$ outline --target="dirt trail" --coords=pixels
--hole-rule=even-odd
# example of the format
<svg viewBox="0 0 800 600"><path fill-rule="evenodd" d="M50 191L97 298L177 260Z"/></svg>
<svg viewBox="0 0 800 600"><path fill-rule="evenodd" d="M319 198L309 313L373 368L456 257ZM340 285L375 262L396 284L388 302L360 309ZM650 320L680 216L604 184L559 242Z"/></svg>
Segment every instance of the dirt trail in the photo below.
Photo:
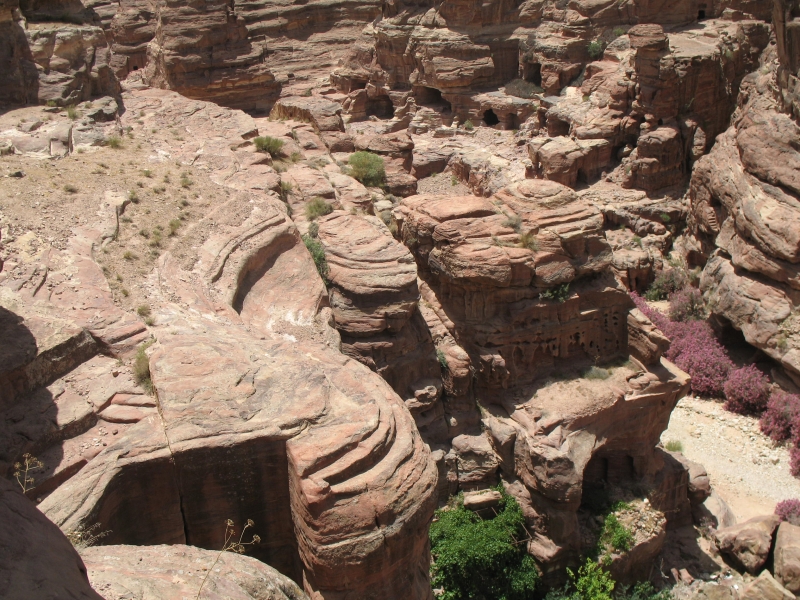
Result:
<svg viewBox="0 0 800 600"><path fill-rule="evenodd" d="M692 397L687 397L681 400L672 414L669 426L662 436L662 442L681 441L685 457L704 465L711 479L712 485L717 492L728 504L740 522L760 514L772 513L777 502L790 498L800 498L800 481L790 474L788 448L777 445L760 431L757 418L741 416L725 411L721 403Z"/></svg>

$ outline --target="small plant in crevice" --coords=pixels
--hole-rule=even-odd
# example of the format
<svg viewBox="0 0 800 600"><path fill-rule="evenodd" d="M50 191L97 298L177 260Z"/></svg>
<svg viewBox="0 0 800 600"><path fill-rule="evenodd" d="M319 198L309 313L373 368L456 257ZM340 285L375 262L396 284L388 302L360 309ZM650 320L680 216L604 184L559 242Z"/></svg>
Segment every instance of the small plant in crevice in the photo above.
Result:
<svg viewBox="0 0 800 600"><path fill-rule="evenodd" d="M66 109L67 114L68 118L72 120L76 120L79 116L79 114L75 106L73 105L69 105Z"/></svg>
<svg viewBox="0 0 800 600"><path fill-rule="evenodd" d="M96 533L94 532L101 528L99 522L87 527L80 526L64 532L64 534L76 550L81 550L93 546L99 540L107 536L111 531L107 530Z"/></svg>
<svg viewBox="0 0 800 600"><path fill-rule="evenodd" d="M44 470L44 464L36 457L29 453L25 453L22 458L22 461L14 464L14 470L13 474L17 482L20 486L23 492L26 493L34 488L35 479L31 472Z"/></svg>
<svg viewBox="0 0 800 600"><path fill-rule="evenodd" d="M527 231L520 234L519 247L525 248L534 252L538 252L539 248L538 242L536 237L531 231Z"/></svg>
<svg viewBox="0 0 800 600"><path fill-rule="evenodd" d="M328 279L329 269L327 262L323 245L319 240L305 233L302 237L302 239L312 258L319 274L326 285L328 285L329 281Z"/></svg>
<svg viewBox="0 0 800 600"><path fill-rule="evenodd" d="M283 202L287 202L289 194L291 193L294 187L292 183L288 181L282 180L280 183L279 193L280 197Z"/></svg>
<svg viewBox="0 0 800 600"><path fill-rule="evenodd" d="M473 131L474 129L474 125L472 121L468 119L464 122L464 126L465 130L469 131Z"/></svg>
<svg viewBox="0 0 800 600"><path fill-rule="evenodd" d="M507 218L501 223L502 226L510 228L519 233L522 225L522 220L519 216L515 215L506 215Z"/></svg>
<svg viewBox="0 0 800 600"><path fill-rule="evenodd" d="M445 353L439 348L437 348L436 351L437 360L440 366L443 371L449 371L449 365Z"/></svg>
<svg viewBox="0 0 800 600"><path fill-rule="evenodd" d="M318 238L319 230L319 224L315 222L313 222L309 224L308 231L308 235L309 235L313 238Z"/></svg>
<svg viewBox="0 0 800 600"><path fill-rule="evenodd" d="M329 214L333 211L333 207L321 197L315 197L306 205L305 212L306 218L311 221L313 221L318 218Z"/></svg>
<svg viewBox="0 0 800 600"><path fill-rule="evenodd" d="M224 539L222 547L217 554L213 563L206 573L202 581L197 593L196 599L199 599L203 589L210 574L214 569L220 558L223 552L231 552L240 554L244 554L249 546L260 543L261 539L259 535L254 534L249 542L243 540L246 530L254 526L254 522L250 519L248 519L237 540L235 533L235 526L232 520L228 519L225 524L225 528Z"/></svg>
<svg viewBox="0 0 800 600"><path fill-rule="evenodd" d="M153 387L149 365L149 358L146 353L147 350L156 340L151 340L141 345L140 345L134 358L133 369L134 377L138 384L149 394L153 394Z"/></svg>
<svg viewBox="0 0 800 600"><path fill-rule="evenodd" d="M539 294L539 299L542 300L551 301L559 303L565 302L570 296L569 283L564 283L564 284L545 290Z"/></svg>

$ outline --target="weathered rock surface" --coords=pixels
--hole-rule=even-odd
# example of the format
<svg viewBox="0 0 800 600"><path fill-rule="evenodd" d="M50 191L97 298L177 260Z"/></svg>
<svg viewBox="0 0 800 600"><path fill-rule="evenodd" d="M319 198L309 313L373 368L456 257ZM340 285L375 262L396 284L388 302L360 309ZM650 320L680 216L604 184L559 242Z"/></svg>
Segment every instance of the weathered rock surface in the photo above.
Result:
<svg viewBox="0 0 800 600"><path fill-rule="evenodd" d="M228 552L211 551L183 545L158 546L106 546L85 548L81 552L92 586L107 600L124 600L133 596L142 600L179 600L197 595L202 585L202 597L227 598L233 600L304 600L308 598L294 582L267 565L250 557Z"/></svg>
<svg viewBox="0 0 800 600"><path fill-rule="evenodd" d="M49 600L60 598L72 600L98 600L102 598L90 585L85 565L71 543L58 528L51 522L10 482L0 477L0 580L3 590L3 597L9 600L22 600L34 597Z"/></svg>
<svg viewBox="0 0 800 600"><path fill-rule="evenodd" d="M744 588L740 597L743 600L791 600L795 596L786 589L777 581L776 581L768 571L764 569L757 579Z"/></svg>

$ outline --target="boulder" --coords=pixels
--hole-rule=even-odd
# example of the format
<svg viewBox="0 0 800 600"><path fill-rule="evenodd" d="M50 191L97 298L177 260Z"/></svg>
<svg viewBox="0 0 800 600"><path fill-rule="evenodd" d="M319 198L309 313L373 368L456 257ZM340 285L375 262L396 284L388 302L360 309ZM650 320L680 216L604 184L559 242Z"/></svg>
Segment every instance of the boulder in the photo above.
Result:
<svg viewBox="0 0 800 600"><path fill-rule="evenodd" d="M741 600L793 600L796 596L785 588L765 569L759 576L742 590L740 597Z"/></svg>
<svg viewBox="0 0 800 600"><path fill-rule="evenodd" d="M27 600L33 597L49 600L64 598L79 600L101 600L102 598L90 585L86 567L78 553L59 528L44 516L21 492L16 483L0 477L0 560L0 579L3 589L3 597L9 600Z"/></svg>
<svg viewBox="0 0 800 600"><path fill-rule="evenodd" d="M782 522L779 527L775 542L774 557L774 574L776 579L788 590L796 594L800 591L800 528L787 522Z"/></svg>
<svg viewBox="0 0 800 600"><path fill-rule="evenodd" d="M290 579L269 566L251 557L231 552L220 552L177 544L172 545L138 546L113 545L90 547L81 550L81 556L86 563L92 587L102 593L105 600L124 600L133 596L144 599L178 600L195 596L224 598L232 600L308 600L308 596ZM236 529L237 535L243 525L239 524ZM244 541L250 541L250 536L245 534Z"/></svg>
<svg viewBox="0 0 800 600"><path fill-rule="evenodd" d="M760 571L768 559L772 545L773 535L781 520L773 515L756 517L737 525L717 530L713 535L714 540L720 552L736 566L754 575Z"/></svg>

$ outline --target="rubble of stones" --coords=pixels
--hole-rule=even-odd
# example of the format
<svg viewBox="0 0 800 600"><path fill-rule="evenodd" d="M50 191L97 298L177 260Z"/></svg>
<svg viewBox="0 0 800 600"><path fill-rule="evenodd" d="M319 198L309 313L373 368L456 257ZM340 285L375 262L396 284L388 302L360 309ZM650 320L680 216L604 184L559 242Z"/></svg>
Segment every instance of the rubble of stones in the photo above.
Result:
<svg viewBox="0 0 800 600"><path fill-rule="evenodd" d="M631 302L672 261L700 270L698 285L715 323L732 327L772 362L774 379L792 391L800 382L800 329L794 326L800 279L800 127L797 0L653 3L542 2L422 5L380 1L287 3L75 3L69 7L0 0L0 103L42 106L36 117L0 131L0 176L25 179L24 169L4 170L3 157L42 162L107 151L131 133L152 146L151 160L199 168L227 193L161 247L145 280L152 316L121 309L96 256L120 234L131 192L112 186L96 202L98 216L58 242L0 221L0 464L0 508L9 540L3 564L18 564L9 592L20 599L45 563L47 591L69 583L76 598L115 598L144 591L178 599L206 585L222 597L253 599L255 581L280 599L432 599L428 530L435 508L456 493L483 492L501 482L521 507L531 536L526 545L547 585L557 585L588 550L603 519L589 509L598 490L630 505L619 517L634 533L630 550L610 554L607 568L623 584L651 578L683 598L791 598L800 591L800 528L771 515L736 524L702 466L658 444L675 404L689 391L690 377L664 357L670 342ZM228 518L240 528L252 518L261 539L244 557L227 553L209 575ZM379 156L385 173L379 188L359 181L348 164L355 151ZM687 531L712 551L665 563L671 541ZM43 464L21 494L13 474L27 454ZM73 549L65 538L100 526L98 547ZM421 193L426 178L443 176L460 192ZM259 151L255 141L268 137L282 142L273 154ZM172 138L146 136L167 126L181 131Z"/></svg>

